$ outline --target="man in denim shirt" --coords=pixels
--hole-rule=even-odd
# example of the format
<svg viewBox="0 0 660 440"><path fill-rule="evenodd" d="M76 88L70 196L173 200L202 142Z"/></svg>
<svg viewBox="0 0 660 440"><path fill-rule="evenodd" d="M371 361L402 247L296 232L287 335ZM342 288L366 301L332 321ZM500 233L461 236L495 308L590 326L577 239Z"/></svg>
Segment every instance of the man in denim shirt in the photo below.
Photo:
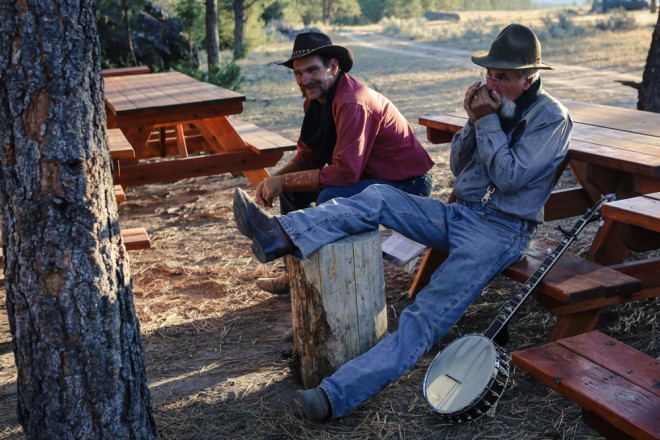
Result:
<svg viewBox="0 0 660 440"><path fill-rule="evenodd" d="M573 124L567 109L542 90L538 70L552 68L541 61L541 46L533 32L525 26L513 24L503 29L488 51L475 52L472 61L485 68L485 86L475 82L466 92L464 106L470 121L455 136L451 145L451 168L456 177L455 188L456 202L449 204L426 198L410 195L389 186L375 185L352 197L335 199L322 205L276 217L268 215L239 188L234 194L234 215L239 231L252 240L252 250L261 262L269 261L289 253L302 260L324 245L349 235L377 229L381 224L413 240L449 252L448 258L434 273L429 283L399 317L399 328L365 353L345 364L316 388L298 392L298 397L307 418L314 420L334 419L348 415L361 403L385 388L405 373L445 335L493 278L524 256L538 224L543 220L542 210L553 188L555 171L567 154Z"/></svg>

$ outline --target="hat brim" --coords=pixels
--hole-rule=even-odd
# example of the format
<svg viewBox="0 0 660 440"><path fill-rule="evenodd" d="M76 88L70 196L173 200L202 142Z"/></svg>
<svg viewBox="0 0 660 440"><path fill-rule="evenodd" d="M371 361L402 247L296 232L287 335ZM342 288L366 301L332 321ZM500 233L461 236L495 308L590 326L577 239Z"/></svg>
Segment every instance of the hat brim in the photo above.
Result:
<svg viewBox="0 0 660 440"><path fill-rule="evenodd" d="M353 56L350 50L344 47L335 45L330 45L326 46L323 46L302 54L292 55L288 60L277 62L276 60L275 64L282 65L287 67L293 70L293 61L302 58L312 55L325 55L337 59L340 69L345 72L349 72L353 65Z"/></svg>
<svg viewBox="0 0 660 440"><path fill-rule="evenodd" d="M475 51L471 58L472 62L482 67L509 70L531 69L550 70L556 70L556 68L540 61L533 64L526 64L522 65L519 63L513 61L495 57L488 55L489 51Z"/></svg>

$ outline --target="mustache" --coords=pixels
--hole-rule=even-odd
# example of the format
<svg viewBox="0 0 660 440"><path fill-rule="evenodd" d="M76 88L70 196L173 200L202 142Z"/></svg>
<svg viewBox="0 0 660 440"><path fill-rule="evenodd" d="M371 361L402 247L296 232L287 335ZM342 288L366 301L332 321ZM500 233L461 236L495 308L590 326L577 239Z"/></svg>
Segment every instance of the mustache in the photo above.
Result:
<svg viewBox="0 0 660 440"><path fill-rule="evenodd" d="M322 83L320 82L316 82L306 85L301 85L300 88L301 90L305 90L310 89L317 87Z"/></svg>

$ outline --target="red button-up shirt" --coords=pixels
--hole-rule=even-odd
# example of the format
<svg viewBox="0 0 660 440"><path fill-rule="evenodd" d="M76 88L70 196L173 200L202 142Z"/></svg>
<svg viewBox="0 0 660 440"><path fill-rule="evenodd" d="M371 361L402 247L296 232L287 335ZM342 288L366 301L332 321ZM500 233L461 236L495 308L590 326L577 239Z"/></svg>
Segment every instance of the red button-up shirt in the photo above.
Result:
<svg viewBox="0 0 660 440"><path fill-rule="evenodd" d="M333 154L332 164L323 167L313 156L312 150L299 138L296 154L292 160L304 169L320 168L320 182L322 187L341 186L352 186L360 180L375 179L398 181L410 179L425 174L435 164L415 136L410 125L394 105L386 97L364 85L345 73L340 78L332 105L333 114L337 132L337 140ZM304 110L308 110L309 100L305 100Z"/></svg>

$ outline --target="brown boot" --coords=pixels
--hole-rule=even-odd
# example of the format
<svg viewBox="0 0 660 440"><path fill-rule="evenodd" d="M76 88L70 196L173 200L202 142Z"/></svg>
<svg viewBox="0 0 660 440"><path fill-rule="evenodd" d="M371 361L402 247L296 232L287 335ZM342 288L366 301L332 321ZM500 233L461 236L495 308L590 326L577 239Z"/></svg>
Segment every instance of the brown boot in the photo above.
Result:
<svg viewBox="0 0 660 440"><path fill-rule="evenodd" d="M265 291L273 294L280 295L289 294L290 290L289 277L287 273L285 273L277 277L265 278L258 278L256 281L256 285L261 289Z"/></svg>

